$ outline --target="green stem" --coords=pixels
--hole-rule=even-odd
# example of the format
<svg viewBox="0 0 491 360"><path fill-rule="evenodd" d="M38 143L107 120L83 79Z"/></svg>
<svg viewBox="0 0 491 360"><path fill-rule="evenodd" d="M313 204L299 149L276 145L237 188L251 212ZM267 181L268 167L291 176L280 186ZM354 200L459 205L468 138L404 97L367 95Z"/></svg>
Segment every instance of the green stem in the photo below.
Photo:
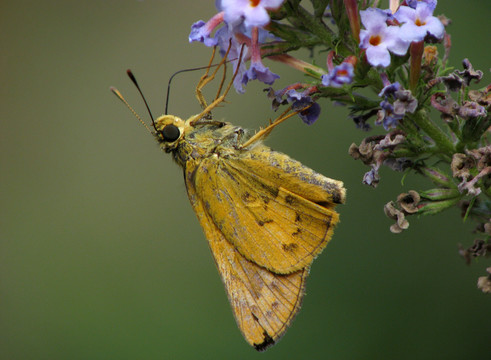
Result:
<svg viewBox="0 0 491 360"><path fill-rule="evenodd" d="M439 149L443 151L448 155L452 156L455 152L455 146L443 131L430 120L427 113L423 108L414 114L414 116L411 116L412 120L435 142Z"/></svg>

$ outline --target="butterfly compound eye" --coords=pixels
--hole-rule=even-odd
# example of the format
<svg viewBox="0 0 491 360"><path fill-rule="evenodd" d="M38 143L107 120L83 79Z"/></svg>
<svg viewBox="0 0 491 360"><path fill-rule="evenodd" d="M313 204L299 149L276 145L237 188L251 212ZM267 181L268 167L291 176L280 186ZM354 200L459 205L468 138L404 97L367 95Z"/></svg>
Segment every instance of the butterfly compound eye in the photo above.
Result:
<svg viewBox="0 0 491 360"><path fill-rule="evenodd" d="M180 131L178 127L172 124L169 124L164 127L161 131L161 133L165 141L169 142L173 142L178 139L180 135Z"/></svg>

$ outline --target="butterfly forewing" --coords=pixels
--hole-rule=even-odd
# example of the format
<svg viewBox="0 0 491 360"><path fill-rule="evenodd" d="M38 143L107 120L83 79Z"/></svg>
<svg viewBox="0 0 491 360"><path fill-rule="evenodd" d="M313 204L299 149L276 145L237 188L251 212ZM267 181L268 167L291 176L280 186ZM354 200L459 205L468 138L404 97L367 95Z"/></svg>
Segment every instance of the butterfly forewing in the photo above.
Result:
<svg viewBox="0 0 491 360"><path fill-rule="evenodd" d="M338 215L332 208L320 205L288 190L285 186L302 190L293 180L301 181L294 175L288 174L286 170L264 161L253 172L250 167L244 164L240 154L238 156L210 157L201 161L199 171L195 172L192 180L197 192L213 222L227 240L244 256L255 263L279 274L292 273L310 265L313 260L322 250L330 239L335 225L338 221ZM310 194L323 201L330 196L320 185L312 184ZM268 150L274 155L267 160L279 160L286 155ZM270 167L280 176L271 177ZM290 176L289 183L282 179L288 175Z"/></svg>

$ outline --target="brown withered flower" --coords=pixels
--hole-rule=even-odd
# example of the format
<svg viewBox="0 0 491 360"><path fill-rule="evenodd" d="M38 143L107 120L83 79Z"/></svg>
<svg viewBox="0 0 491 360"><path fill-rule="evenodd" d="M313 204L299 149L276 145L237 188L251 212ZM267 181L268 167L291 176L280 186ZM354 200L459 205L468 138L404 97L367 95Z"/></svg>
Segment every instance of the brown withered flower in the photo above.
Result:
<svg viewBox="0 0 491 360"><path fill-rule="evenodd" d="M485 90L470 90L468 94L470 100L474 101L481 105L485 107L489 107L491 104L491 91Z"/></svg>
<svg viewBox="0 0 491 360"><path fill-rule="evenodd" d="M484 293L491 293L491 267L489 267L485 270L489 273L488 274L487 276L479 277L478 280L477 287Z"/></svg>
<svg viewBox="0 0 491 360"><path fill-rule="evenodd" d="M397 198L397 202L404 212L411 214L418 212L418 205L421 199L419 193L413 190L411 190L407 193L401 193Z"/></svg>
<svg viewBox="0 0 491 360"><path fill-rule="evenodd" d="M477 84L481 79L484 73L480 70L475 70L469 60L467 58L462 61L463 66L465 70L464 71L460 71L456 70L456 73L460 75L464 80L466 86L470 86L469 85L472 80L475 80Z"/></svg>
<svg viewBox="0 0 491 360"><path fill-rule="evenodd" d="M478 102L470 101L464 101L461 107L459 108L458 113L459 116L465 119L480 117L488 115L487 114L487 112L485 108L477 103Z"/></svg>
<svg viewBox="0 0 491 360"><path fill-rule="evenodd" d="M374 149L377 144L379 140L384 138L383 134L378 136L374 136L363 139L359 146L354 143L352 143L348 151L350 156L356 160L360 160L366 165L370 165L375 163L381 151Z"/></svg>
<svg viewBox="0 0 491 360"><path fill-rule="evenodd" d="M384 211L386 215L387 216L392 219L397 221L396 222L396 223L390 226L390 231L393 233L399 233L408 228L409 226L409 222L405 219L405 215L403 211L397 209L392 201L389 201L384 207Z"/></svg>
<svg viewBox="0 0 491 360"><path fill-rule="evenodd" d="M451 165L451 169L454 177L465 179L470 178L470 171L476 164L475 159L465 154L459 153L453 154Z"/></svg>
<svg viewBox="0 0 491 360"><path fill-rule="evenodd" d="M423 56L424 66L428 66L432 65L436 63L438 59L438 51L436 46L432 45L427 45L429 46L425 46Z"/></svg>

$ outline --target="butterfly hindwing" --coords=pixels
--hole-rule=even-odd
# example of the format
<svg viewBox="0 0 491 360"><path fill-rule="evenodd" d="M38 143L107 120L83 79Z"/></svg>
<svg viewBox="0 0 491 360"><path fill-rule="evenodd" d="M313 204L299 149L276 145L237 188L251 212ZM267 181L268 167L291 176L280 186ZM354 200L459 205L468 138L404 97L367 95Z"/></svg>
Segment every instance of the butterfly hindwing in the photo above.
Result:
<svg viewBox="0 0 491 360"><path fill-rule="evenodd" d="M203 199L199 196L193 180L195 176L194 170L201 171L207 171L206 164L201 163L199 167L188 164L185 174L188 194L193 207L203 228L218 269L222 279L238 325L246 340L258 350L264 350L275 343L284 333L296 314L299 310L304 291L305 280L308 274L308 268L304 268L287 275L277 274L268 270L245 258L225 237L221 231L216 225L205 207Z"/></svg>

